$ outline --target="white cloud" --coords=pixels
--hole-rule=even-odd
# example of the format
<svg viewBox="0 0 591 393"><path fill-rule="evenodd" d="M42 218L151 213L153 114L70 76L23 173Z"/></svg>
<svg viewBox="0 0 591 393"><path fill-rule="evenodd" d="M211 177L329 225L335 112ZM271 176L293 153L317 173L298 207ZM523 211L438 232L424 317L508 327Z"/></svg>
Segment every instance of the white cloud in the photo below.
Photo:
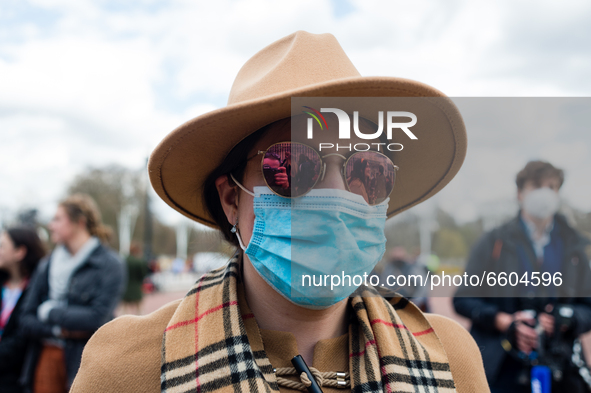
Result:
<svg viewBox="0 0 591 393"><path fill-rule="evenodd" d="M129 2L77 0L31 0L27 2L4 2L0 7L0 186L0 205L15 209L27 201L50 207L74 175L88 165L118 163L135 168L143 166L145 158L162 137L186 120L225 104L233 79L244 62L257 51L279 38L302 28L315 33L333 32L362 74L397 76L426 82L452 96L583 96L591 94L591 54L583 48L591 33L587 26L591 7L586 1L571 1L553 4L533 2L480 2L458 1L442 3L431 0L408 2L376 0L350 1L353 11L339 16L329 0L282 2L267 0L197 2L190 0ZM473 132L468 159L458 178L448 187L451 198L441 197L441 203L453 209L453 199L461 196L467 201L460 216L473 216L478 202L508 196L515 170L526 162L523 151L507 145L498 133ZM526 154L548 156L568 169L569 179L582 181L590 145L578 131L566 141L564 132L550 125L560 121L545 114L547 122L538 122L537 141ZM487 173L487 180L509 184L487 192L481 173L491 169L484 163L496 161L497 171ZM531 138L531 131L513 134L516 144L523 144ZM572 199L583 207L582 197ZM564 192L572 189L568 179ZM498 118L488 115L492 125ZM531 15L524 23L523 14Z"/></svg>

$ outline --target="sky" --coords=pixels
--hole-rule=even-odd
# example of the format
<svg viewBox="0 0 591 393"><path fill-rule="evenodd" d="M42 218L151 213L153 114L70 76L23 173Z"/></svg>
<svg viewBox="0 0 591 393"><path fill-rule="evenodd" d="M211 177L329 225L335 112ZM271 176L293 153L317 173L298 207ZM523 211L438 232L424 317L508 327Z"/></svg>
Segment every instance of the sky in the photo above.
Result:
<svg viewBox="0 0 591 393"><path fill-rule="evenodd" d="M588 99L580 98L569 103L580 110L567 124L559 116L567 98L543 106L534 100L520 101L500 100L494 105L509 110L519 108L520 127L507 125L495 117L480 115L487 107L486 97L590 97L591 93L591 2L570 0L559 2L519 1L474 2L468 1L315 0L311 1L223 0L211 1L3 0L0 4L0 219L21 208L38 207L44 218L49 218L70 181L86 168L105 166L114 163L141 171L150 152L166 134L189 119L225 105L234 78L244 62L263 47L297 30L334 34L362 76L395 76L421 81L457 98L468 127L469 148L464 168L434 201L462 221L472 220L497 201L511 201L515 199L514 175L529 159L544 158L565 169L567 176L562 197L581 211L591 211L591 191L586 173L591 166L591 138L584 113L591 105ZM154 204L160 217L171 224L182 217L160 201Z"/></svg>

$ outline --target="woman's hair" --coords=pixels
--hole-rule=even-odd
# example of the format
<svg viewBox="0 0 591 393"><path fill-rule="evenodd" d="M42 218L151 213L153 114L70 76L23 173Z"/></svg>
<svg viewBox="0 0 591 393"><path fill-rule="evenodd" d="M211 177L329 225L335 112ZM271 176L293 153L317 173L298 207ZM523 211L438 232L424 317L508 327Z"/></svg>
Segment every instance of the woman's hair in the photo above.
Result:
<svg viewBox="0 0 591 393"><path fill-rule="evenodd" d="M71 221L76 223L84 218L86 229L90 235L95 236L105 243L109 242L112 235L112 230L107 226L102 223L101 214L94 200L88 194L73 194L60 202L59 205L64 208L70 220Z"/></svg>
<svg viewBox="0 0 591 393"><path fill-rule="evenodd" d="M365 169L368 165L368 161L367 161L363 159L358 159L360 160L355 161L353 167L353 169L351 173L351 178L353 179L357 178L358 179L363 183L365 184L367 180L365 174Z"/></svg>
<svg viewBox="0 0 591 393"><path fill-rule="evenodd" d="M45 257L46 250L35 229L27 227L13 227L6 230L5 232L11 240L16 248L25 247L26 253L24 257L19 263L21 276L30 277L36 268L41 258Z"/></svg>
<svg viewBox="0 0 591 393"><path fill-rule="evenodd" d="M304 154L300 154L298 161L298 165L300 165L308 161L308 157Z"/></svg>
<svg viewBox="0 0 591 393"><path fill-rule="evenodd" d="M292 121L288 117L265 126L248 136L236 145L225 158L221 165L210 174L204 183L203 190L199 190L204 199L204 203L209 213L220 230L225 240L238 247L240 247L235 234L231 233L231 229L234 223L229 223L221 205L220 199L215 182L220 176L232 174L239 182L243 182L244 171L249 158L248 155L255 145L271 127L279 123L286 123ZM232 179L228 176L228 181L233 185Z"/></svg>

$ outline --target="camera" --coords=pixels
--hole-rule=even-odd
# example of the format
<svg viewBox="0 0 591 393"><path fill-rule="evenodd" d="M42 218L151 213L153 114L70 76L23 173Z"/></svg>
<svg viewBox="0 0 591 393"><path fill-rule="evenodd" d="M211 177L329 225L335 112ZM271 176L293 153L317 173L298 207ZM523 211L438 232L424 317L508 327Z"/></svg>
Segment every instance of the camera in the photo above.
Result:
<svg viewBox="0 0 591 393"><path fill-rule="evenodd" d="M554 318L554 333L552 337L547 337L543 332L539 334L538 351L538 362L549 367L552 373L552 377L554 381L558 382L562 380L566 370L572 366L571 361L574 339L572 332L574 325L574 310L571 305L558 304L553 309L552 314Z"/></svg>
<svg viewBox="0 0 591 393"><path fill-rule="evenodd" d="M263 165L263 172L266 181L269 186L276 186L275 175L282 172L280 168L272 168L271 166L267 165Z"/></svg>

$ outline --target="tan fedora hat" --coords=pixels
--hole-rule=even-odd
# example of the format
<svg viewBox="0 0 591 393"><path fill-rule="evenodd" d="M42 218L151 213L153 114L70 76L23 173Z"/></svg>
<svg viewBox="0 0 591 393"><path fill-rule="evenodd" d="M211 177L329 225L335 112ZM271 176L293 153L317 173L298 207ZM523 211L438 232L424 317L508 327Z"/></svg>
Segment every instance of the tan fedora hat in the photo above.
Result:
<svg viewBox="0 0 591 393"><path fill-rule="evenodd" d="M467 144L464 123L456 107L443 93L422 83L394 77L361 77L333 35L329 34L315 34L299 31L271 44L250 58L239 72L232 87L227 106L197 117L180 126L165 137L152 153L148 166L150 181L158 195L169 205L182 214L205 225L216 227L203 202L203 185L208 176L220 165L233 147L246 137L266 125L291 116L291 97L436 97L428 102L433 109L415 125L425 136L392 159L401 168L391 197L388 213L389 217L427 199L443 188L459 171L465 156Z"/></svg>

